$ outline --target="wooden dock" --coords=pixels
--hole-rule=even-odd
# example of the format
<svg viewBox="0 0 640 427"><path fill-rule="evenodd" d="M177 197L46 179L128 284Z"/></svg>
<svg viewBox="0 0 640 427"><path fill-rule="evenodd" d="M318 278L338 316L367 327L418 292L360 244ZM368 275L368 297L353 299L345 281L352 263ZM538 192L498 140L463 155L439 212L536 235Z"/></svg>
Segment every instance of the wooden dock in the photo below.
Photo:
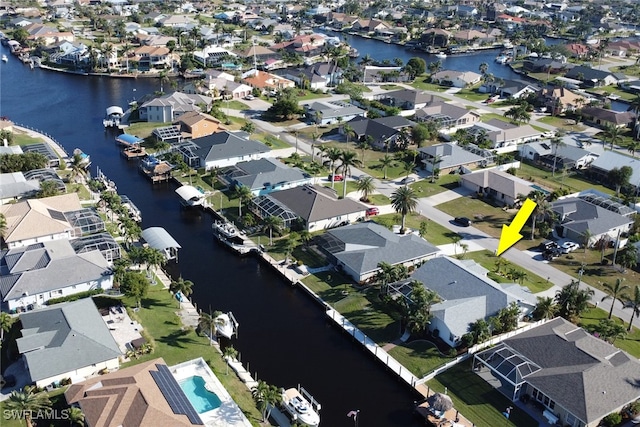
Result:
<svg viewBox="0 0 640 427"><path fill-rule="evenodd" d="M121 155L127 159L128 160L146 156L147 154L145 148L141 147L130 147L126 148L121 151Z"/></svg>

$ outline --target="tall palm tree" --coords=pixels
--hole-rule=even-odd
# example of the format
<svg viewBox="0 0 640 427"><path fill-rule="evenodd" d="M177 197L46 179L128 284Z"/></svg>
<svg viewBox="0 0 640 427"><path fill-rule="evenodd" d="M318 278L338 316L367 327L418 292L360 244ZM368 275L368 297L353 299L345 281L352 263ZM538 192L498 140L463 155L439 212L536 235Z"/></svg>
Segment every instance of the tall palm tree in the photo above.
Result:
<svg viewBox="0 0 640 427"><path fill-rule="evenodd" d="M261 412L263 417L263 423L269 418L271 408L281 401L281 396L277 387L270 385L260 379L257 385L252 388L251 391L253 398L256 403L257 407Z"/></svg>
<svg viewBox="0 0 640 427"><path fill-rule="evenodd" d="M157 268L166 264L167 260L166 256L158 249L150 247L145 247L143 253L143 260L147 266L147 275L151 277L151 270L155 271Z"/></svg>
<svg viewBox="0 0 640 427"><path fill-rule="evenodd" d="M238 355L238 351L231 345L229 345L229 346L225 348L223 352L223 356L227 363L226 366L226 375L228 375L229 365L231 361L235 360Z"/></svg>
<svg viewBox="0 0 640 427"><path fill-rule="evenodd" d="M620 301L620 302L624 307L625 301L627 297L624 293L627 289L630 289L630 287L626 285L621 285L624 279L618 278L616 281L615 286L607 283L603 283L604 290L606 294L601 300L601 302L612 298L611 307L609 311L608 319L611 319L614 306L616 301Z"/></svg>
<svg viewBox="0 0 640 427"><path fill-rule="evenodd" d="M558 310L558 308L553 297L537 297L537 304L535 309L533 313L534 318L539 319L551 319L555 317Z"/></svg>
<svg viewBox="0 0 640 427"><path fill-rule="evenodd" d="M178 292L187 297L192 294L193 290L193 282L189 280L184 280L181 275L177 280L173 280L172 279L168 290L175 294Z"/></svg>
<svg viewBox="0 0 640 427"><path fill-rule="evenodd" d="M331 178L331 187L333 190L335 183L335 176L336 171L335 166L335 162L339 160L342 154L342 150L335 147L330 147L326 149L325 155L328 159L325 163L329 163Z"/></svg>
<svg viewBox="0 0 640 427"><path fill-rule="evenodd" d="M346 138L346 142L349 143L351 137L355 136L355 132L353 128L347 123L345 123L342 127L343 132Z"/></svg>
<svg viewBox="0 0 640 427"><path fill-rule="evenodd" d="M545 194L540 191L535 190L531 192L527 197L537 204L531 216L532 225L531 228L531 240L535 239L535 233L536 223L539 218L544 218L544 216L552 213L551 206L548 202Z"/></svg>
<svg viewBox="0 0 640 427"><path fill-rule="evenodd" d="M0 213L0 248L1 250L4 246L4 239L6 238L7 230L8 232L6 218L4 214Z"/></svg>
<svg viewBox="0 0 640 427"><path fill-rule="evenodd" d="M357 153L353 151L347 150L343 150L339 159L341 163L339 167L342 172L344 180L343 183L343 199L346 198L346 193L348 177L351 175L351 167L356 167L361 165L362 163L357 157Z"/></svg>
<svg viewBox="0 0 640 427"><path fill-rule="evenodd" d="M361 192L362 196L360 200L364 202L369 202L369 196L374 192L376 187L373 178L370 176L364 176L358 181L357 186L357 190Z"/></svg>
<svg viewBox="0 0 640 427"><path fill-rule="evenodd" d="M367 136L364 140L360 141L358 141L357 146L357 148L361 149L361 162L363 166L365 163L365 150L371 148L371 142L372 138L371 135L367 135Z"/></svg>
<svg viewBox="0 0 640 427"><path fill-rule="evenodd" d="M31 427L33 426L31 414L50 409L51 407L51 402L44 392L36 393L34 387L26 386L20 391L13 391L4 405L5 410L16 411L11 413L21 414L19 416L24 417L27 427Z"/></svg>
<svg viewBox="0 0 640 427"><path fill-rule="evenodd" d="M77 179L82 178L82 179L86 178L88 173L86 167L87 163L80 153L76 152L71 159L70 170L69 178L70 182L77 182Z"/></svg>
<svg viewBox="0 0 640 427"><path fill-rule="evenodd" d="M634 158L636 153L640 148L640 142L636 141L631 141L627 146L628 152L631 153Z"/></svg>
<svg viewBox="0 0 640 427"><path fill-rule="evenodd" d="M553 164L552 172L552 176L555 176L557 159L557 152L559 148L566 146L562 138L562 134L558 131L557 131L554 136L555 137L551 138L550 142L553 148L554 161Z"/></svg>
<svg viewBox="0 0 640 427"><path fill-rule="evenodd" d="M608 141L611 146L611 150L613 150L615 144L620 142L623 139L620 128L611 124L607 124L609 125L605 125L604 133L603 144Z"/></svg>
<svg viewBox="0 0 640 427"><path fill-rule="evenodd" d="M381 282L380 294L383 295L387 294L388 284L395 281L395 269L393 265L389 263L385 262L381 262L377 263L378 271L376 275L376 281Z"/></svg>
<svg viewBox="0 0 640 427"><path fill-rule="evenodd" d="M491 337L491 333L489 323L484 319L480 319L475 322L469 325L469 333L473 338L473 344L481 343L485 341Z"/></svg>
<svg viewBox="0 0 640 427"><path fill-rule="evenodd" d="M68 411L68 416L70 424L70 426L74 426L84 427L85 425L85 417L84 413L80 408L71 406Z"/></svg>
<svg viewBox="0 0 640 427"><path fill-rule="evenodd" d="M250 188L246 186L242 185L236 185L235 190L236 197L239 199L239 217L242 217L242 207L243 203L247 203L253 198L253 194Z"/></svg>
<svg viewBox="0 0 640 427"><path fill-rule="evenodd" d="M270 246L273 246L273 233L274 231L279 234L281 232L283 225L283 221L280 217L272 215L264 219L263 229L269 231Z"/></svg>
<svg viewBox="0 0 640 427"><path fill-rule="evenodd" d="M386 153L383 157L378 160L381 165L383 169L383 179L387 180L387 171L388 167L392 167L395 163L395 159L391 156L387 154Z"/></svg>
<svg viewBox="0 0 640 427"><path fill-rule="evenodd" d="M4 333L9 331L11 328L16 319L9 314L5 312L0 312L0 347L2 344L3 339L4 341Z"/></svg>
<svg viewBox="0 0 640 427"><path fill-rule="evenodd" d="M436 156L433 156L428 160L431 165L431 176L430 181L431 183L435 183L436 178L439 174L440 170L437 166L443 161L442 156L438 155L434 155Z"/></svg>
<svg viewBox="0 0 640 427"><path fill-rule="evenodd" d="M633 297L628 300L626 304L625 308L631 308L632 312L627 331L631 331L634 317L640 317L640 285L635 285Z"/></svg>
<svg viewBox="0 0 640 427"><path fill-rule="evenodd" d="M391 202L392 206L396 212L401 214L402 218L401 233L404 234L405 228L406 215L415 211L418 201L415 191L411 188L407 186L402 186L393 193L391 197Z"/></svg>

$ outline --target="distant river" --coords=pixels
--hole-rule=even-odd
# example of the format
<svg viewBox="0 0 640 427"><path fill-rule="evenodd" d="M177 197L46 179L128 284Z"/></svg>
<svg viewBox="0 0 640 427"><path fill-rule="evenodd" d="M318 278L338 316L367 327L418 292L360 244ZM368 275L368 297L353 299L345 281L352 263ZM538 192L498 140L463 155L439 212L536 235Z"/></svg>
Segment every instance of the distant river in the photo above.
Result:
<svg viewBox="0 0 640 427"><path fill-rule="evenodd" d="M212 217L182 210L173 184L152 185L139 174L135 162L122 159L114 142L114 134L103 129L102 120L106 108L112 105L126 106L131 99L157 90L161 87L157 79L116 79L68 75L36 69L32 71L10 55L8 63L0 63L0 115L46 132L62 143L69 153L77 147L90 154L93 164L98 166L117 184L119 192L130 197L143 213L143 227L162 226L180 243L179 262L173 272L195 283L193 299L203 310L232 310L240 323L239 336L232 341L251 371L270 384L288 388L300 384L311 392L322 405L321 425L326 427L353 426L353 421L345 415L351 410L360 409L359 426L364 427L416 427L420 425L412 414L412 404L416 396L410 388L399 381L348 336L326 320L323 310L301 291L286 284L269 268L253 258L238 258L214 242L211 231ZM206 358L211 350L204 349L202 356ZM9 52L4 47L0 47L0 54Z"/></svg>

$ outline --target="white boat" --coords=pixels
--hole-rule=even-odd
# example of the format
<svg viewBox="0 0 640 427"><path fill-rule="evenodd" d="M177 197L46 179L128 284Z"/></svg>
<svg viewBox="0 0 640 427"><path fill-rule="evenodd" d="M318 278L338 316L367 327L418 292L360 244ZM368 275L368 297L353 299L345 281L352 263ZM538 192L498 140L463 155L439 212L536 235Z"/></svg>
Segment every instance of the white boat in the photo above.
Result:
<svg viewBox="0 0 640 427"><path fill-rule="evenodd" d="M110 127L119 127L121 118L124 114L122 108L118 106L111 106L106 109L106 114L103 120L103 124L105 128Z"/></svg>
<svg viewBox="0 0 640 427"><path fill-rule="evenodd" d="M447 57L446 53L440 52L435 55L438 58L442 59L446 59Z"/></svg>
<svg viewBox="0 0 640 427"><path fill-rule="evenodd" d="M3 54L2 57L2 61L4 62L8 62L8 58L6 54Z"/></svg>
<svg viewBox="0 0 640 427"><path fill-rule="evenodd" d="M240 234L239 230L236 228L234 224L226 221L215 221L212 226L214 233L218 236L220 236L228 239L236 237Z"/></svg>
<svg viewBox="0 0 640 427"><path fill-rule="evenodd" d="M227 313L223 313L219 315L215 318L215 325L216 335L222 336L229 339L235 334L238 324L235 318L231 312Z"/></svg>
<svg viewBox="0 0 640 427"><path fill-rule="evenodd" d="M314 400L312 396L299 386L298 388L290 388L286 390L282 389L282 401L284 409L289 413L294 421L305 426L314 427L318 426L320 422L320 417L318 413L320 409L320 405ZM314 405L310 402L316 403Z"/></svg>

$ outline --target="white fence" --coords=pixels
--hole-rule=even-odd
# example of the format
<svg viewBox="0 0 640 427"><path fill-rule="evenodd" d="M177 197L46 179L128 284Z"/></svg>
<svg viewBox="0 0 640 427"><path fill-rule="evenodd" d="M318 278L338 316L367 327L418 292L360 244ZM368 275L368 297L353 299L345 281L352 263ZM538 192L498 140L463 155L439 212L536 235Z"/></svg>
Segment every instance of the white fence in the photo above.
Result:
<svg viewBox="0 0 640 427"><path fill-rule="evenodd" d="M489 347L499 343L507 339L529 330L543 324L549 320L543 319L536 322L530 323L524 326L513 331L508 332L494 337L482 343L480 343L469 348L468 353L470 355Z"/></svg>

